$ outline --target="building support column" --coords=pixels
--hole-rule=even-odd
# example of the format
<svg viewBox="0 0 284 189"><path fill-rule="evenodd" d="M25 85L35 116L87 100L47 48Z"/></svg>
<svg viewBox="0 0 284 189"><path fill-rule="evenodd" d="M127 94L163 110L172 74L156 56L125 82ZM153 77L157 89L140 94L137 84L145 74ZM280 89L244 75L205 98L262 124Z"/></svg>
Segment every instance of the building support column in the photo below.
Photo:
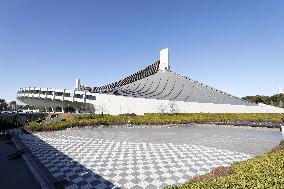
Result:
<svg viewBox="0 0 284 189"><path fill-rule="evenodd" d="M51 107L51 111L52 113L56 113L56 107Z"/></svg>

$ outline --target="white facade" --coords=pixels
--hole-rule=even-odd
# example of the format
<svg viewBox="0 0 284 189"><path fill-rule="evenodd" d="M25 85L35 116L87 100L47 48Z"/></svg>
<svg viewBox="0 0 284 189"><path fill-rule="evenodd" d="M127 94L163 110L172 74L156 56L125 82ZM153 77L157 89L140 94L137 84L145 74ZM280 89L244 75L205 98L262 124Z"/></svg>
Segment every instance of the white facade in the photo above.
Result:
<svg viewBox="0 0 284 189"><path fill-rule="evenodd" d="M147 99L130 97L118 96L109 95L101 94L97 94L96 101L94 102L95 106L102 106L106 113L117 115L118 114L134 113L138 115L141 115L145 113L198 113L260 113L284 113L284 109L266 105L262 104L255 106L236 105L224 104L203 103L175 101L165 100Z"/></svg>
<svg viewBox="0 0 284 189"><path fill-rule="evenodd" d="M66 108L69 106L78 109L85 108L86 105L92 104L97 112L98 113L104 112L104 113L113 115L134 113L138 115L142 115L145 113L211 113L284 113L284 109L262 104L256 106L236 105L224 104L202 103L192 102L174 101L166 100L148 99L131 97L119 96L104 94L93 94L89 92L65 90L65 94L70 92L71 96L66 98L63 94L61 96L49 95L42 96L42 95L35 93L33 89L29 90L31 88L25 88L28 90L20 89L18 93L18 99L27 104L31 104L37 108L47 108L51 107L53 110L57 107ZM48 91L55 93L55 91L64 91L64 89L53 89ZM96 99L86 99L87 94L92 96ZM36 88L43 92L46 88ZM74 97L76 94L81 96Z"/></svg>

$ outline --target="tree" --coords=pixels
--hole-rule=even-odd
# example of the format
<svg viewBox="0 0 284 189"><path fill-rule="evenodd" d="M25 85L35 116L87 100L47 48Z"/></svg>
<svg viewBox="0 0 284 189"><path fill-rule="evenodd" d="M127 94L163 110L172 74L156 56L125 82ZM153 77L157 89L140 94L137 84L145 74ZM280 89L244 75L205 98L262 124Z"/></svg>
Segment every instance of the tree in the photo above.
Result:
<svg viewBox="0 0 284 189"><path fill-rule="evenodd" d="M279 102L279 107L283 108L283 101L281 99Z"/></svg>
<svg viewBox="0 0 284 189"><path fill-rule="evenodd" d="M96 109L95 106L96 105L91 104L87 104L86 107L86 111L89 113L95 114Z"/></svg>
<svg viewBox="0 0 284 189"><path fill-rule="evenodd" d="M162 103L158 106L157 110L158 108L159 113L160 113L164 114L166 110L166 106Z"/></svg>
<svg viewBox="0 0 284 189"><path fill-rule="evenodd" d="M12 111L16 110L17 106L16 101L11 101L8 106L9 110L13 110Z"/></svg>
<svg viewBox="0 0 284 189"><path fill-rule="evenodd" d="M170 102L169 105L169 109L170 113L174 114L172 113L178 113L179 112L178 105L173 101L174 102Z"/></svg>
<svg viewBox="0 0 284 189"><path fill-rule="evenodd" d="M258 95L254 96L248 96L241 98L243 99L253 103L261 103L269 105L271 105L283 108L284 106L283 104L284 100L284 94L278 94L274 95L269 97L270 96L262 96Z"/></svg>
<svg viewBox="0 0 284 189"><path fill-rule="evenodd" d="M0 111L6 110L8 105L5 100L0 98Z"/></svg>
<svg viewBox="0 0 284 189"><path fill-rule="evenodd" d="M107 107L106 109L106 104L101 104L99 105L93 105L95 113L98 114L103 114L108 112Z"/></svg>

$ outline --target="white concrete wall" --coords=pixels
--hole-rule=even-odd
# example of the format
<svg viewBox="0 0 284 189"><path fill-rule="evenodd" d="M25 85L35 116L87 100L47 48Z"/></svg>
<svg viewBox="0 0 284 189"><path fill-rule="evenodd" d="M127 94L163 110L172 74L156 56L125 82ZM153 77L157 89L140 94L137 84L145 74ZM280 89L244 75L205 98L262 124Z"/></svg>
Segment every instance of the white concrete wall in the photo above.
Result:
<svg viewBox="0 0 284 189"><path fill-rule="evenodd" d="M163 109L169 113L172 111L178 113L198 113L202 112L203 113L284 113L284 109L266 105L250 106L240 105L220 104L204 103L190 102L174 101L164 100L148 99L118 96L102 94L97 94L97 99L94 103L94 105L100 107L100 106L104 107L106 113L117 115L117 114L134 113L140 115L146 113L161 113L161 109ZM170 104L174 104L173 107L175 108L170 108Z"/></svg>
<svg viewBox="0 0 284 189"><path fill-rule="evenodd" d="M93 104L98 113L104 112L105 113L114 115L121 114L134 113L138 115L141 115L145 113L162 113L162 108L164 111L164 113L169 113L172 111L176 113L245 113L284 113L284 109L266 105L264 104L260 104L257 106L233 105L227 104L199 103L195 102L171 101L167 100L147 99L112 95L106 94L100 94L81 91L74 91L66 90L52 89L53 92L58 91L63 91L71 93L71 97L64 97L58 96L54 98L48 98L52 95L47 95L43 98L39 95L32 94L28 92L29 90L34 90L34 88L26 88L18 91L18 99L23 102L34 106L38 108L45 107L60 107L65 108L69 106L72 106L76 108L83 108L87 104ZM91 100L85 99L86 95L91 95L96 96L96 100ZM75 94L79 94L83 95L83 98L73 98ZM26 93L21 93L25 90L27 91ZM170 108L171 103L173 108Z"/></svg>

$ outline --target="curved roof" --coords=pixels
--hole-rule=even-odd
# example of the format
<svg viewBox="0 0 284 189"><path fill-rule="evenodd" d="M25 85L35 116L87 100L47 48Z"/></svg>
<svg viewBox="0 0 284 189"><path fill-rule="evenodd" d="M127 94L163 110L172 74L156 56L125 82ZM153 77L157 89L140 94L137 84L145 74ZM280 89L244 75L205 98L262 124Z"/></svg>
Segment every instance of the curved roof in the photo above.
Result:
<svg viewBox="0 0 284 189"><path fill-rule="evenodd" d="M85 87L84 89L93 93L100 93L116 95L121 95L130 97L143 98L155 99L168 100L189 102L208 103L221 104L244 105L255 106L258 104L251 103L239 98L221 91L209 86L203 84L188 77L186 77L166 69L167 70L159 70L160 60L155 62L149 66L125 78L113 83L99 87L89 88L91 87Z"/></svg>

